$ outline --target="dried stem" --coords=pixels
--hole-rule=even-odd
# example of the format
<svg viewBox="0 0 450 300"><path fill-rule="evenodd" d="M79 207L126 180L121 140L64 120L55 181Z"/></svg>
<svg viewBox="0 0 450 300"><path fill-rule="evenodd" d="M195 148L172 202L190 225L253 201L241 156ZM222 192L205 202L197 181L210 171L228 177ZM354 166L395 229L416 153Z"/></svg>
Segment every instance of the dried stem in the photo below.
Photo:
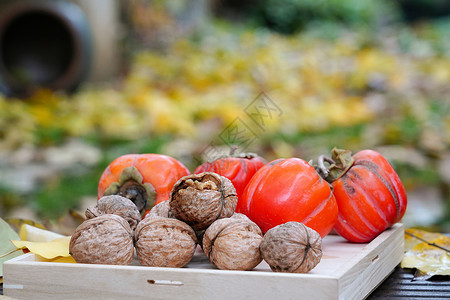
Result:
<svg viewBox="0 0 450 300"><path fill-rule="evenodd" d="M322 176L320 177L324 178L328 177L329 173L329 171L325 164L325 162L329 163L330 164L335 164L335 161L332 159L324 155L320 155L318 158L318 161L317 172Z"/></svg>
<svg viewBox="0 0 450 300"><path fill-rule="evenodd" d="M234 156L239 147L236 145L234 145L230 147L230 151L229 155L232 156Z"/></svg>

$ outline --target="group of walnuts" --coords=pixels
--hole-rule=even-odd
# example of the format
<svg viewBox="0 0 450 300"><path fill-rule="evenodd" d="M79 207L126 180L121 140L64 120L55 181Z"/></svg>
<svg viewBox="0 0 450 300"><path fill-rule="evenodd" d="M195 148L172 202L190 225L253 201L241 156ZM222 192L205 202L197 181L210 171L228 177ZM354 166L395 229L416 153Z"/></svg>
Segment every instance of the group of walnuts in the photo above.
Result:
<svg viewBox="0 0 450 300"><path fill-rule="evenodd" d="M101 197L96 206L86 209L87 219L77 228L71 238L69 252L78 263L111 264L129 265L136 253L141 265L156 267L183 267L192 260L198 244L202 249L213 265L222 270L252 270L264 259L273 271L306 273L318 264L322 255L322 239L317 232L298 222L289 222L272 228L263 235L260 228L244 214L235 213L237 198L235 188L230 180L215 173L207 172L182 177L174 186L169 199L154 206L141 221L141 215L133 202L126 198L117 195Z"/></svg>

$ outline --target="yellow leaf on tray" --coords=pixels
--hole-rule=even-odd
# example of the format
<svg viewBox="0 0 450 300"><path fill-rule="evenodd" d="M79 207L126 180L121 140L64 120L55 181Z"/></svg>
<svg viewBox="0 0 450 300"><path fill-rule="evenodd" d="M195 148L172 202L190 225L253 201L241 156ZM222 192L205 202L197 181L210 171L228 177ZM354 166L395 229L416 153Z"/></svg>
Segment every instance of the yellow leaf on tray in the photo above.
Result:
<svg viewBox="0 0 450 300"><path fill-rule="evenodd" d="M417 269L426 277L430 277L436 275L450 275L450 238L441 234L428 232L416 229L407 229L405 232L405 249L406 251L401 263L401 268L413 268Z"/></svg>
<svg viewBox="0 0 450 300"><path fill-rule="evenodd" d="M31 242L47 242L55 239L58 238L64 237L63 235L47 230L43 229L27 224L22 224L20 227L19 236L21 240L25 240Z"/></svg>
<svg viewBox="0 0 450 300"><path fill-rule="evenodd" d="M51 259L59 257L70 257L69 250L70 236L66 237L60 238L47 242L32 242L28 241L10 240L18 249L23 249L27 248L31 252L42 257L47 259Z"/></svg>

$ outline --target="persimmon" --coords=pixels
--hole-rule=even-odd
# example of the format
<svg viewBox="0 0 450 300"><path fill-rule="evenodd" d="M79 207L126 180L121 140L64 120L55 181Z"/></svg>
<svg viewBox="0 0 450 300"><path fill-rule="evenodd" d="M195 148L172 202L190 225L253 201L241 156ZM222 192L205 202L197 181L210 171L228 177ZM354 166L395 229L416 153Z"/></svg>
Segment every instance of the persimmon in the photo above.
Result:
<svg viewBox="0 0 450 300"><path fill-rule="evenodd" d="M331 231L337 219L338 213L337 203L329 185L316 171L313 166L300 158L277 159L265 165L257 171L245 188L241 201L241 212L245 214L260 227L264 233L276 226L290 221L294 221L302 223L318 232L323 237Z"/></svg>
<svg viewBox="0 0 450 300"><path fill-rule="evenodd" d="M398 175L386 159L378 152L371 150L363 150L353 155L351 151L334 148L330 159L324 156L319 157L318 170L324 178L332 184L339 209L339 215L335 227L335 231L349 241L362 243L371 241L386 229L402 219L407 205L407 196L403 185ZM325 166L326 161L330 166Z"/></svg>
<svg viewBox="0 0 450 300"><path fill-rule="evenodd" d="M239 199L242 197L244 189L257 170L258 170L266 164L265 159L253 153L233 154L232 152L229 156L223 157L210 162L206 162L197 167L194 173L197 174L204 172L214 172L229 179L234 184L238 198L238 203L236 208L236 212L241 212L241 205Z"/></svg>
<svg viewBox="0 0 450 300"><path fill-rule="evenodd" d="M190 174L189 170L179 161L169 156L158 154L149 153L147 154L127 154L119 157L112 161L104 171L100 178L98 186L98 199L104 196L116 194L127 198L134 202L141 213L144 213L156 204L169 199L170 192L174 184L182 177Z"/></svg>

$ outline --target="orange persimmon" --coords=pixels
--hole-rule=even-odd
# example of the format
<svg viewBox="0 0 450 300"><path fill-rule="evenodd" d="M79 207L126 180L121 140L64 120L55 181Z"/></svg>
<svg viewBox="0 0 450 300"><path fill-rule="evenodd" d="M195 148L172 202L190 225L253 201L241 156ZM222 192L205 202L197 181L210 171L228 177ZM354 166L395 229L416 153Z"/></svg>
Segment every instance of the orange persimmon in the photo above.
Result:
<svg viewBox="0 0 450 300"><path fill-rule="evenodd" d="M339 214L335 227L336 232L351 242L369 242L390 226L401 220L405 212L407 204L407 196L403 185L398 175L386 159L380 154L372 150L363 150L353 155L349 150L333 149L331 158L320 156L318 172L331 183L334 189L334 194L338 204ZM324 162L328 162L331 166L326 168Z"/></svg>
<svg viewBox="0 0 450 300"><path fill-rule="evenodd" d="M335 224L338 214L337 203L329 185L315 170L310 164L300 158L276 159L257 171L245 188L241 202L241 212L245 214L260 227L264 233L273 227L291 221L295 221L303 223L316 231L323 237L329 233Z"/></svg>
<svg viewBox="0 0 450 300"><path fill-rule="evenodd" d="M151 154L128 154L118 157L109 164L101 176L98 185L98 199L103 196L117 194L132 200L138 208L141 214L148 210L156 204L169 199L169 195L174 184L182 177L190 174L189 170L179 161L169 156L149 153Z"/></svg>
<svg viewBox="0 0 450 300"><path fill-rule="evenodd" d="M245 153L243 154L231 154L228 156L217 159L211 162L206 162L197 167L194 173L196 174L204 172L214 172L229 179L234 185L238 199L238 203L236 208L236 212L241 212L241 203L239 200L242 197L244 189L257 170L258 170L266 164L265 159L253 153Z"/></svg>

